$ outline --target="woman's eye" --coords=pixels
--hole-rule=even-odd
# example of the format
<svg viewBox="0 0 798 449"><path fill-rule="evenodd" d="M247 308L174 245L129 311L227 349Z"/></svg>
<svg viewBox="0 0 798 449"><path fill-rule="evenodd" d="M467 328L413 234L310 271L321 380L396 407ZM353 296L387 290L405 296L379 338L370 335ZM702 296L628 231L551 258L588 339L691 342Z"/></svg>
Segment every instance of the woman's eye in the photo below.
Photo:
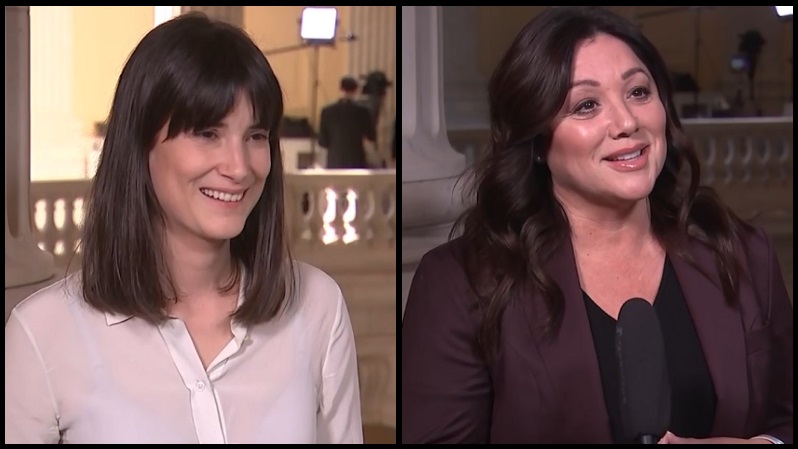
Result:
<svg viewBox="0 0 798 449"><path fill-rule="evenodd" d="M595 101L591 100L587 100L579 105L576 109L575 113L588 113L592 111L592 110L596 108L597 104Z"/></svg>
<svg viewBox="0 0 798 449"><path fill-rule="evenodd" d="M203 139L212 140L216 138L217 136L216 132L211 130L201 130L203 131L196 132L195 135Z"/></svg>
<svg viewBox="0 0 798 449"><path fill-rule="evenodd" d="M632 96L637 98L644 99L649 97L651 93L649 89L644 87L637 87L639 88L635 88L632 92Z"/></svg>

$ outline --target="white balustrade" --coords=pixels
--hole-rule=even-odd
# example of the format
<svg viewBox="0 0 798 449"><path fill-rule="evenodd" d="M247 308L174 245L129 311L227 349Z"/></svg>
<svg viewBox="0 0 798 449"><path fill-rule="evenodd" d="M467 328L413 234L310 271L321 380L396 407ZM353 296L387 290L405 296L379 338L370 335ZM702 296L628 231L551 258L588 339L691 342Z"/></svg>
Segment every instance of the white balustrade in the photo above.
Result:
<svg viewBox="0 0 798 449"><path fill-rule="evenodd" d="M692 139L702 164L702 182L715 188L726 203L742 216L749 219L754 218L778 234L792 233L793 199L793 117L773 117L766 118L692 119L682 121L685 131Z"/></svg>
<svg viewBox="0 0 798 449"><path fill-rule="evenodd" d="M396 233L396 170L305 170L297 173L287 174L285 187L287 232L293 250L301 253L311 251L330 251L343 248L351 252L354 248L391 251L390 259L395 261ZM31 183L31 194L34 211L34 233L41 248L54 254L58 265L64 266L78 245L83 209L83 201L91 182L87 180L71 181L40 181Z"/></svg>

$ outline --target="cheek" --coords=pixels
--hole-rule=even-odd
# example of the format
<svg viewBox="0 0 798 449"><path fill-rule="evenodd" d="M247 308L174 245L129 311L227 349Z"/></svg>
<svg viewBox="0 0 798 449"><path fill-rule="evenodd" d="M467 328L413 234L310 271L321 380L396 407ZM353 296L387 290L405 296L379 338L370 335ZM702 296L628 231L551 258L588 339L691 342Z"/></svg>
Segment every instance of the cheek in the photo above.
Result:
<svg viewBox="0 0 798 449"><path fill-rule="evenodd" d="M642 109L640 119L645 122L647 128L655 134L655 137L661 137L664 139L666 127L666 112L662 103L658 101L655 103L651 104L651 107Z"/></svg>
<svg viewBox="0 0 798 449"><path fill-rule="evenodd" d="M271 170L272 163L272 159L268 150L257 150L252 153L251 159L252 171L258 179L263 180L268 176Z"/></svg>
<svg viewBox="0 0 798 449"><path fill-rule="evenodd" d="M168 171L167 164L164 160L163 156L153 151L149 156L149 168L150 176L153 186L155 189L156 193L160 195L160 191L164 189L163 184L168 181L169 177L166 172Z"/></svg>
<svg viewBox="0 0 798 449"><path fill-rule="evenodd" d="M586 158L590 158L601 145L603 134L598 126L594 126L590 123L579 123L566 126L561 126L556 129L552 137L552 141L548 158L552 161L567 163L576 160Z"/></svg>

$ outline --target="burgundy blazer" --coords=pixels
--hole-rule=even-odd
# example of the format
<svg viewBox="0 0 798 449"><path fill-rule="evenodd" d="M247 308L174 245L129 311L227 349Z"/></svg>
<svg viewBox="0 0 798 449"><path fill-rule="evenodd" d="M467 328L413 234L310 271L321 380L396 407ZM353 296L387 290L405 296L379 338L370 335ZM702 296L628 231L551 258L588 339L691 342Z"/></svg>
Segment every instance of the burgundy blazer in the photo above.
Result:
<svg viewBox="0 0 798 449"><path fill-rule="evenodd" d="M500 354L496 362L486 366L475 354L471 346L478 324L475 302L462 267L463 242L457 239L430 251L421 261L411 287L402 326L402 443L612 443L610 424L603 395L599 367L570 242L557 250L544 266L563 290L565 305L562 329L554 339L543 340L533 326L544 307L538 294L529 294L510 304L503 315ZM748 235L749 249L746 262L751 269L751 281L741 280L739 306L726 306L719 284L713 256L709 248L694 239L687 243L702 271L675 255L669 254L702 346L718 398L711 435L744 438L767 433L787 443L793 443L793 328L792 307L771 241L761 230Z"/></svg>

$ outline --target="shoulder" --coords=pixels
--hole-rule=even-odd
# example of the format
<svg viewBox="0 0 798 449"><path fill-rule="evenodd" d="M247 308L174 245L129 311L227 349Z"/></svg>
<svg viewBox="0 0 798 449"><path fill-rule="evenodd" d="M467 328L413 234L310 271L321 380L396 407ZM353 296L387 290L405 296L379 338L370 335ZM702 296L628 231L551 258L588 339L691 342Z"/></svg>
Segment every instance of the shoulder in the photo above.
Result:
<svg viewBox="0 0 798 449"><path fill-rule="evenodd" d="M465 247L463 238L459 237L434 248L425 253L422 257L417 271L422 271L426 273L445 274L454 275L458 273L463 273L463 262L465 255Z"/></svg>
<svg viewBox="0 0 798 449"><path fill-rule="evenodd" d="M58 320L63 319L64 315L72 305L82 305L82 297L80 293L80 274L72 274L41 289L30 295L16 306L11 315L28 323L41 323L47 325L55 324Z"/></svg>
<svg viewBox="0 0 798 449"><path fill-rule="evenodd" d="M758 226L754 226L741 237L741 247L739 251L744 254L745 262L757 289L761 290L770 288L774 278L781 278L781 269L776 250L773 238L768 231Z"/></svg>
<svg viewBox="0 0 798 449"><path fill-rule="evenodd" d="M298 304L303 316L312 320L325 320L334 318L339 312L339 308L345 308L345 302L341 288L333 278L322 270L305 262L295 261L294 263L296 278L296 295Z"/></svg>
<svg viewBox="0 0 798 449"><path fill-rule="evenodd" d="M90 308L83 300L81 292L80 275L76 273L43 288L32 294L18 304L11 312L7 326L7 333L12 321L14 326L21 326L27 335L45 345L58 342L77 324L76 319L84 325L99 319L104 315Z"/></svg>
<svg viewBox="0 0 798 449"><path fill-rule="evenodd" d="M740 255L744 254L749 258L756 258L767 257L767 255L773 248L773 241L771 235L761 226L748 223L748 227L742 229L741 233L732 242L735 252ZM692 248L700 248L708 252L712 251L708 244L694 236L689 237L689 243Z"/></svg>
<svg viewBox="0 0 798 449"><path fill-rule="evenodd" d="M732 243L734 251L743 271L747 274L746 278L750 280L760 300L768 296L771 289L776 288L782 288L784 284L782 272L773 238L770 233L761 226L755 225L748 225L737 237ZM699 256L698 261L707 268L715 267L716 263L712 249L705 243L693 238L690 245L697 252L693 253ZM774 284L782 284L778 287Z"/></svg>
<svg viewBox="0 0 798 449"><path fill-rule="evenodd" d="M314 266L304 262L299 261L295 261L294 265L297 276L297 286L302 295L310 295L324 297L337 296L340 292L340 288L336 281L328 274L324 271Z"/></svg>
<svg viewBox="0 0 798 449"><path fill-rule="evenodd" d="M417 318L425 320L432 319L437 316L441 318L451 313L452 308L464 310L470 310L473 298L463 263L464 255L464 242L459 238L438 246L427 252L421 259L415 271L408 296L405 312L405 320L415 314Z"/></svg>
<svg viewBox="0 0 798 449"><path fill-rule="evenodd" d="M744 232L741 237L741 241L744 250L745 250L751 255L761 255L770 252L774 246L772 237L762 226L752 225L750 229Z"/></svg>

